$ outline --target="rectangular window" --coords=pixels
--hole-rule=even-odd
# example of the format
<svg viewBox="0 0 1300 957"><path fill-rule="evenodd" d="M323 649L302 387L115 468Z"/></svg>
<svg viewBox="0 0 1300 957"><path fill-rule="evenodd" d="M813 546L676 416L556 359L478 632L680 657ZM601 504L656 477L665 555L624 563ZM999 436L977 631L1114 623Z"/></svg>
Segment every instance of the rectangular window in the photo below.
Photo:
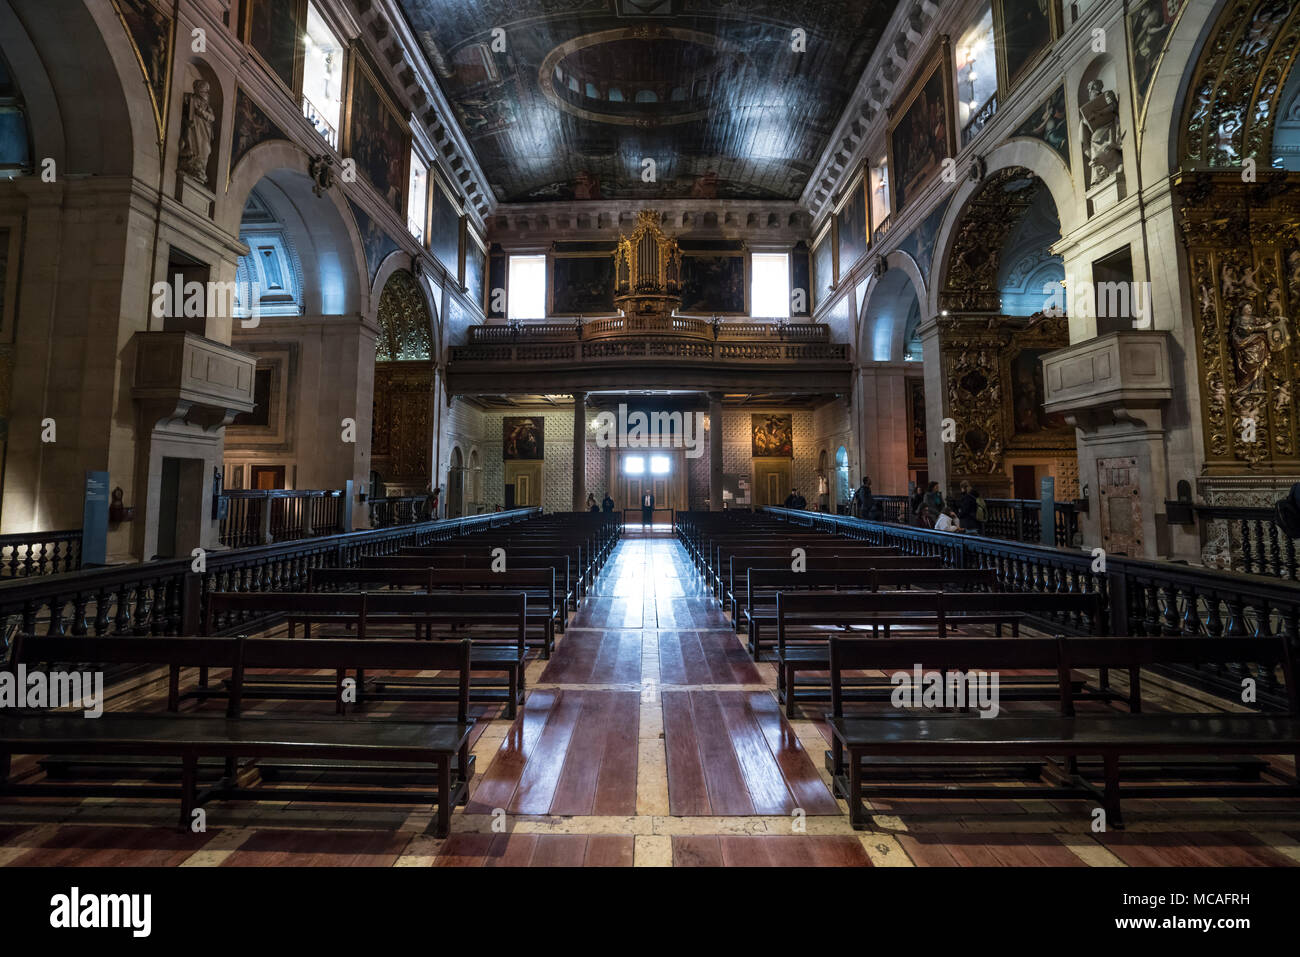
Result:
<svg viewBox="0 0 1300 957"><path fill-rule="evenodd" d="M653 475L665 475L670 472L671 462L669 456L659 455L655 455L650 457L650 470Z"/></svg>
<svg viewBox="0 0 1300 957"><path fill-rule="evenodd" d="M329 27L313 3L308 5L307 24L304 39L303 86L303 114L331 147L338 148L338 131L340 124L344 49L342 43Z"/></svg>
<svg viewBox="0 0 1300 957"><path fill-rule="evenodd" d="M410 179L408 193L408 230L423 243L427 210L428 167L413 148L410 158Z"/></svg>
<svg viewBox="0 0 1300 957"><path fill-rule="evenodd" d="M634 475L640 475L645 473L645 460L643 456L626 456L623 460L623 466L625 474Z"/></svg>
<svg viewBox="0 0 1300 957"><path fill-rule="evenodd" d="M540 319L545 317L546 287L546 257L542 255L518 255L509 257L507 315L510 320Z"/></svg>
<svg viewBox="0 0 1300 957"><path fill-rule="evenodd" d="M879 230L881 226L890 215L890 202L888 164L887 158L882 157L877 164L873 165L870 172L871 210L871 225L873 230Z"/></svg>
<svg viewBox="0 0 1300 957"><path fill-rule="evenodd" d="M963 34L955 49L956 78L958 90L958 124L962 131L962 144L969 142L987 123L997 111L997 75L994 28L991 6L986 6L972 27Z"/></svg>
<svg viewBox="0 0 1300 957"><path fill-rule="evenodd" d="M753 253L751 263L752 280L751 297L751 316L763 318L790 318L789 254Z"/></svg>

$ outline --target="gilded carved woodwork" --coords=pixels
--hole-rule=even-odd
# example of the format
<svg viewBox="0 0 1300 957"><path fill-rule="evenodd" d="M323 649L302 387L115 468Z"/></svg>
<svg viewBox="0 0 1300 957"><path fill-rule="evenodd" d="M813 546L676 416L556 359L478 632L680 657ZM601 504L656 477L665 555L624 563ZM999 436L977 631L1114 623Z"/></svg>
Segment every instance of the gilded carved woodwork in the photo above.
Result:
<svg viewBox="0 0 1300 957"><path fill-rule="evenodd" d="M431 357L431 325L429 313L414 276L409 271L399 270L388 279L381 294L378 310L379 334L376 340L376 361L426 360Z"/></svg>
<svg viewBox="0 0 1300 957"><path fill-rule="evenodd" d="M1233 0L1220 17L1198 60L1184 115L1182 151L1184 168L1240 167L1247 158L1253 158L1261 169L1269 167L1275 118L1300 36L1300 5L1294 0Z"/></svg>
<svg viewBox="0 0 1300 957"><path fill-rule="evenodd" d="M1183 240L1187 248L1199 366L1207 472L1227 473L1242 468L1292 470L1300 466L1300 430L1293 407L1300 365L1291 319L1300 300L1300 175L1268 173L1263 182L1245 183L1237 172L1185 174L1174 182L1181 198L1180 215Z"/></svg>
<svg viewBox="0 0 1300 957"><path fill-rule="evenodd" d="M387 483L426 484L430 474L432 449L433 364L429 361L395 363L377 363L375 370L371 448L372 466Z"/></svg>
<svg viewBox="0 0 1300 957"><path fill-rule="evenodd" d="M950 316L939 319L939 339L946 384L947 414L956 424L951 466L954 475L969 476L993 475L1004 471L1004 458L1011 453L1050 450L1074 453L1074 434L1063 422L1037 422L1042 402L1041 379L1035 377L1027 384L1019 382L1015 374L1023 365L1031 368L1038 351L1058 348L1069 343L1066 318L1040 315L1031 318ZM1017 410L1027 400L1036 420L1029 429L1017 419Z"/></svg>
<svg viewBox="0 0 1300 957"><path fill-rule="evenodd" d="M939 299L940 309L952 312L996 314L1001 313L1001 296L998 276L1002 252L1008 238L1032 205L1037 190L1043 188L1040 180L1023 168L1011 167L995 172L969 201L957 226Z"/></svg>

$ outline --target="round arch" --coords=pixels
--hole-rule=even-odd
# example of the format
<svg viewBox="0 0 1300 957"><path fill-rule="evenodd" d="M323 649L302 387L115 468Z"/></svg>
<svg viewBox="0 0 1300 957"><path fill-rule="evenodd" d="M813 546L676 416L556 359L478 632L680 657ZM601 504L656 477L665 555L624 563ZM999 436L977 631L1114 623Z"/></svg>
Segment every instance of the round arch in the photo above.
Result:
<svg viewBox="0 0 1300 957"><path fill-rule="evenodd" d="M394 273L403 270L410 272L416 277L416 283L431 321L431 334L430 357L436 363L440 354L441 325L439 304L417 257L404 250L395 250L385 257L380 264L374 281L371 285L369 301L373 304L373 312L366 312L367 319L378 325L378 307L383 290Z"/></svg>
<svg viewBox="0 0 1300 957"><path fill-rule="evenodd" d="M301 220L303 227L295 238L301 242L299 253L305 269L309 260L315 260L316 268L333 262L337 263L341 287L328 297L317 275L315 284L322 311L328 308L328 314L373 316L372 300L364 250L354 218L343 196L335 189L325 191L322 197L315 196L307 169L307 153L289 141L277 140L258 145L248 152L232 171L226 193L217 203L217 225L233 236L238 236L245 206L253 189L268 179L283 193L286 204ZM310 287L313 277L305 277Z"/></svg>
<svg viewBox="0 0 1300 957"><path fill-rule="evenodd" d="M865 296L859 316L856 355L860 364L870 361L890 362L901 361L905 347L907 310L897 308L900 302L911 303L914 298L919 307L927 302L926 283L918 265L909 254L900 250L893 250L883 259L888 269L881 275L873 278Z"/></svg>
<svg viewBox="0 0 1300 957"><path fill-rule="evenodd" d="M946 211L936 237L932 271L934 281L925 294L923 317L936 315L940 312L939 297L946 281L957 228L964 216L970 202L996 173L1008 168L1021 168L1035 175L1046 187L1056 208L1062 236L1067 235L1083 223L1084 213L1081 198L1065 164L1050 147L1033 140L1017 139L1001 145L988 156L985 176L977 182L967 179L958 188Z"/></svg>

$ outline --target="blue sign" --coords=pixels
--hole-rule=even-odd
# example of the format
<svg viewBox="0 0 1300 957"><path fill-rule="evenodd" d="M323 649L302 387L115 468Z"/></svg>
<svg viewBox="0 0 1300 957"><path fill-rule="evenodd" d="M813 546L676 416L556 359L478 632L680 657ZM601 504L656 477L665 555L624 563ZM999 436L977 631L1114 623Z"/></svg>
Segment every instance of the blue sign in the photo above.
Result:
<svg viewBox="0 0 1300 957"><path fill-rule="evenodd" d="M1040 493L1040 539L1042 544L1050 546L1056 546L1056 537L1054 499L1054 478L1049 476L1041 478Z"/></svg>
<svg viewBox="0 0 1300 957"><path fill-rule="evenodd" d="M87 471L85 477L81 555L82 567L106 564L107 533L109 504L109 473L105 471Z"/></svg>

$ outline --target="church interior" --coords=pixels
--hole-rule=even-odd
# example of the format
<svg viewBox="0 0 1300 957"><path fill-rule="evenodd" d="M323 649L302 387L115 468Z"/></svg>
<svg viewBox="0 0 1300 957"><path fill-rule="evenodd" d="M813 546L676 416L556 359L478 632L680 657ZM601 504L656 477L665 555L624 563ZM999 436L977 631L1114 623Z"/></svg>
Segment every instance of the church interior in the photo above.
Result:
<svg viewBox="0 0 1300 957"><path fill-rule="evenodd" d="M1283 868L1300 865L1300 334L1290 333L1300 302L1300 7L1296 0L98 0L3 0L0 25L0 867L401 866Z"/></svg>

